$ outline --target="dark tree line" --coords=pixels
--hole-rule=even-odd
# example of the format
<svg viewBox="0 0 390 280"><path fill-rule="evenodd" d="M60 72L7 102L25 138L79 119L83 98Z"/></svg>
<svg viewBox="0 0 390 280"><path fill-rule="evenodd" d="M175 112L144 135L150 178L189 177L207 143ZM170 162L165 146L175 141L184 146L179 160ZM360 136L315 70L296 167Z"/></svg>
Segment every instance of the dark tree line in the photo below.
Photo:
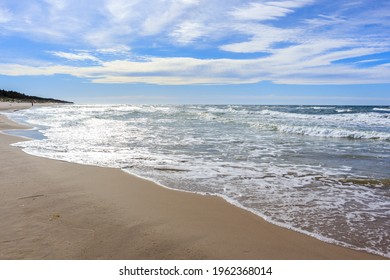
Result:
<svg viewBox="0 0 390 280"><path fill-rule="evenodd" d="M68 103L70 104L74 102L63 101L65 100L59 100L51 98L46 98L34 96L30 96L25 94L14 91L9 91L0 89L0 100L9 101L27 102L36 103Z"/></svg>

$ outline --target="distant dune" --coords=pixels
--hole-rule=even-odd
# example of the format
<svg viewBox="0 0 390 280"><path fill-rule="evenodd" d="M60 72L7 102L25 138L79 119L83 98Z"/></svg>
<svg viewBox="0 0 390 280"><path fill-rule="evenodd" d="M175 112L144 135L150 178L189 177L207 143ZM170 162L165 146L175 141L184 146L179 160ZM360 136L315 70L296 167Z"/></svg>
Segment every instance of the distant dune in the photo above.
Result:
<svg viewBox="0 0 390 280"><path fill-rule="evenodd" d="M0 89L0 101L7 102L17 102L38 103L60 103L73 104L73 102L72 102L61 100L50 98L46 98L34 96L30 96L25 94L14 91L9 91Z"/></svg>

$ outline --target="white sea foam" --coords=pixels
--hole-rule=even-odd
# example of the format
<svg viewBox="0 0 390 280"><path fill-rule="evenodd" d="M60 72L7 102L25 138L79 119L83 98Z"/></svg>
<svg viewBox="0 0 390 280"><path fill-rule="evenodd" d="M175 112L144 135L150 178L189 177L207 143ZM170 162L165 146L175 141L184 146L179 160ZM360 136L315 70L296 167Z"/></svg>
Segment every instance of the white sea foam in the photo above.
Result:
<svg viewBox="0 0 390 280"><path fill-rule="evenodd" d="M374 111L379 111L390 112L390 108L373 108Z"/></svg>
<svg viewBox="0 0 390 280"><path fill-rule="evenodd" d="M293 133L303 135L313 136L320 137L346 138L355 139L378 139L383 140L390 141L390 133L382 132L369 131L365 131L351 130L327 127L320 127L300 126L282 125L277 126L277 130L286 133Z"/></svg>
<svg viewBox="0 0 390 280"><path fill-rule="evenodd" d="M312 107L307 107L310 108L317 110L324 110L331 109L335 109L335 107L320 106L316 106Z"/></svg>
<svg viewBox="0 0 390 280"><path fill-rule="evenodd" d="M350 109L336 109L336 112L340 113L351 112L353 111Z"/></svg>

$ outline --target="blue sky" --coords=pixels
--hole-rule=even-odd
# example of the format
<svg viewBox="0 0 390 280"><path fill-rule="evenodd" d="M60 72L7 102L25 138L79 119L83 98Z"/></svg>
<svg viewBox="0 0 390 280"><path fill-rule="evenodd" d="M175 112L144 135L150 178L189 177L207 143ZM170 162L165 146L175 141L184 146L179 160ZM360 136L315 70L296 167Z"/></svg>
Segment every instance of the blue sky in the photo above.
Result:
<svg viewBox="0 0 390 280"><path fill-rule="evenodd" d="M185 103L296 104L363 104L390 105L390 0L344 0L338 1L316 0L213 0L127 0L34 0L26 1L0 0L0 88L21 91L27 94L60 98L83 103Z"/></svg>

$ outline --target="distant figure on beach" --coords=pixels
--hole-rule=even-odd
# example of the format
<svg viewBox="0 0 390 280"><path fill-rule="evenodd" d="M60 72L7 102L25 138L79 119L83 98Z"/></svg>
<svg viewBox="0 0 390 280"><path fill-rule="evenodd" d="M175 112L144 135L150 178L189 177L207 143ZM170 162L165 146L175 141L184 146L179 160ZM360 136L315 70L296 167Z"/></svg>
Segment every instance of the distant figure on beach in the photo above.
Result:
<svg viewBox="0 0 390 280"><path fill-rule="evenodd" d="M32 101L32 106L34 106L33 103Z"/></svg>

